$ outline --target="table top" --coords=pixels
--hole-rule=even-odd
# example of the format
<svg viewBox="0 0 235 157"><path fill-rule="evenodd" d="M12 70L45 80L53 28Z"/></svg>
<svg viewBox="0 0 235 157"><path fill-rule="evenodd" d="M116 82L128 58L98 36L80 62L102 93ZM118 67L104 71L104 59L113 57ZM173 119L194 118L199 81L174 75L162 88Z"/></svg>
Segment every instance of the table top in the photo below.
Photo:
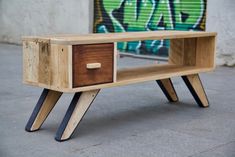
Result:
<svg viewBox="0 0 235 157"><path fill-rule="evenodd" d="M216 36L217 34L216 32L212 32L192 31L177 31L172 30L168 31L158 31L132 32L112 33L97 33L81 35L69 34L62 35L56 34L58 35L37 36L26 36L21 39L24 41L44 42L48 42L52 44L70 45L85 44L103 43L122 42L128 41L145 40L156 40L167 39L188 38L204 37L211 36Z"/></svg>

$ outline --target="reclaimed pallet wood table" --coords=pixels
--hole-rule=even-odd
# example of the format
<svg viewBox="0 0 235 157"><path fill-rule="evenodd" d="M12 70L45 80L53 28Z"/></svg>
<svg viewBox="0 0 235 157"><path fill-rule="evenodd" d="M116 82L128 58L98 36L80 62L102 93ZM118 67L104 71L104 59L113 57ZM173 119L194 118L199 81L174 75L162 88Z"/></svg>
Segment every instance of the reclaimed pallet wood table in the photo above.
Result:
<svg viewBox="0 0 235 157"><path fill-rule="evenodd" d="M75 93L70 105L58 130L55 137L56 141L64 141L69 139L100 90L104 88L119 86L155 80L160 87L167 98L170 102L174 102L178 101L178 97L172 83L170 78L178 76L182 77L189 90L200 107L208 107L209 103L198 74L202 72L212 71L215 67L215 62L216 32L162 31L152 31L150 32L137 32L100 34L78 35L66 35L23 37L23 82L26 84L44 88L40 97L26 126L26 131L32 132L39 130L41 126L63 93L67 92L71 93ZM169 60L167 64L159 65L152 65L135 68L117 69L116 64L117 57L116 50L116 42L143 40L161 40L164 39L170 39L170 47Z"/></svg>

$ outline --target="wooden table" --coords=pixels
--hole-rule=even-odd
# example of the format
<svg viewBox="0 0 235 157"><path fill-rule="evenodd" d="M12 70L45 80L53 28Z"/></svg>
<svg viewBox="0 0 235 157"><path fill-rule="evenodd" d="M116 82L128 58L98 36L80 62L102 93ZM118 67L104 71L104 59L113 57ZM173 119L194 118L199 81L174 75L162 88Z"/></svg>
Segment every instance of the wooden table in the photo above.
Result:
<svg viewBox="0 0 235 157"><path fill-rule="evenodd" d="M66 35L23 37L23 82L26 84L44 88L42 93L26 126L26 131L32 132L39 130L41 126L61 96L64 92L75 93L70 105L61 124L58 129L55 139L58 141L64 141L69 139L77 126L81 121L84 115L100 90L104 88L119 86L148 81L156 80L165 95L170 102L178 102L178 97L170 78L177 76L181 76L200 107L208 107L209 103L201 82L198 73L212 71L215 67L216 32L161 31L152 31L150 32L140 32L120 33L100 34L78 35ZM116 64L117 57L116 46L116 42L143 40L160 40L163 39L170 39L170 49L169 60L167 64L159 65L152 65L135 68L117 69Z"/></svg>

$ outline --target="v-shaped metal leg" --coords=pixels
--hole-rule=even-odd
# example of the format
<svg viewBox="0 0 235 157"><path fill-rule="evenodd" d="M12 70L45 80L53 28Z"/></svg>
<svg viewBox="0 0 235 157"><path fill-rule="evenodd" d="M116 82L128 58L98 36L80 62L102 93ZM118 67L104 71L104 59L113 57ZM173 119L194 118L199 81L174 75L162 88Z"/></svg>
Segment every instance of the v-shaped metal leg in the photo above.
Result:
<svg viewBox="0 0 235 157"><path fill-rule="evenodd" d="M185 83L189 89L194 98L200 107L209 107L209 102L207 96L203 87L202 83L198 74L196 74L192 75L182 76L183 79Z"/></svg>
<svg viewBox="0 0 235 157"><path fill-rule="evenodd" d="M62 122L59 127L56 134L55 139L60 142L68 140L72 135L76 128L78 126L86 112L96 97L98 93L101 90L94 90L90 91L80 92L75 94L69 107Z"/></svg>
<svg viewBox="0 0 235 157"><path fill-rule="evenodd" d="M159 85L166 97L167 97L168 101L172 102L176 102L178 101L178 97L173 85L171 79L169 78L167 79L157 80L158 85Z"/></svg>
<svg viewBox="0 0 235 157"><path fill-rule="evenodd" d="M50 113L53 108L63 93L47 89L44 89L37 103L25 128L26 131L31 132L39 130L41 126L46 119L47 117Z"/></svg>

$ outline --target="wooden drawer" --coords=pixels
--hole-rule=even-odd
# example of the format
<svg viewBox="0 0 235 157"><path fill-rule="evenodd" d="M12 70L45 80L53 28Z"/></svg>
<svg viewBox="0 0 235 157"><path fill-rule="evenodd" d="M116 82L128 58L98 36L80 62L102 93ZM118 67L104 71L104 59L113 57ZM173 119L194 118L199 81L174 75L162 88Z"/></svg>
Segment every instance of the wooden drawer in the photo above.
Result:
<svg viewBox="0 0 235 157"><path fill-rule="evenodd" d="M112 43L106 43L104 44L99 44L73 45L72 48L72 62L73 84L73 88L99 84L105 83L109 83L113 82L113 70L114 62L113 64L114 58L114 44Z"/></svg>

